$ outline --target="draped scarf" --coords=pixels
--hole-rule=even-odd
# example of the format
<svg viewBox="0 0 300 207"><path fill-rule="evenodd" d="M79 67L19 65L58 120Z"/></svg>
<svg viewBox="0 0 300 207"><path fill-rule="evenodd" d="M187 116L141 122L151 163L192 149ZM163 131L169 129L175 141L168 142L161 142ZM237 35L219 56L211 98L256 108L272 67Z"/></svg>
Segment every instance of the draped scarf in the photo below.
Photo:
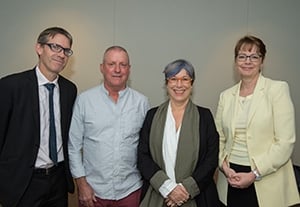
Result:
<svg viewBox="0 0 300 207"><path fill-rule="evenodd" d="M176 182L181 183L189 189L199 189L195 186L195 182L191 176L196 166L198 160L200 140L199 128L200 118L199 112L196 105L189 99L184 113L178 142L178 146L176 158L175 171ZM160 186L168 179L169 179L165 172L165 167L163 157L163 137L169 101L167 101L159 106L153 118L149 138L150 151L153 159L159 166L162 169L154 174L150 181L150 185L144 198L140 206L143 207L161 207L166 206L164 199L159 192ZM189 200L188 202L182 205L182 207L193 207L197 205L194 200Z"/></svg>

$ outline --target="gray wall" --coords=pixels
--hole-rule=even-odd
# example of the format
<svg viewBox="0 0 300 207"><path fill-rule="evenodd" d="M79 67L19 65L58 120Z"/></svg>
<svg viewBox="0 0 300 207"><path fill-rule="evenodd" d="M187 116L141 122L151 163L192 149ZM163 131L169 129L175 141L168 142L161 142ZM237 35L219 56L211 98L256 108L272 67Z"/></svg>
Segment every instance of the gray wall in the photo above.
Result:
<svg viewBox="0 0 300 207"><path fill-rule="evenodd" d="M297 91L300 87L297 81L300 76L299 62L300 54L300 30L299 26L300 12L300 0L294 0L146 0L48 0L0 0L0 19L1 33L0 42L0 76L34 67L37 61L37 57L34 51L34 45L38 34L48 26L63 26L74 35L74 54L63 74L75 82L79 88L80 92L98 84L102 78L99 67L104 49L114 44L121 45L128 49L131 57L132 69L130 81L130 85L148 96L153 106L162 102L165 98L164 84L162 71L164 66L171 61L178 58L184 58L192 62L196 69L196 81L194 86L193 99L196 103L210 108L215 114L219 93L235 83L233 65L233 49L237 40L245 34L257 35L265 41L268 50L264 70L265 75L272 78L286 80L289 84L296 111L297 134L300 134L300 98ZM295 162L300 165L300 142L298 139L293 157Z"/></svg>

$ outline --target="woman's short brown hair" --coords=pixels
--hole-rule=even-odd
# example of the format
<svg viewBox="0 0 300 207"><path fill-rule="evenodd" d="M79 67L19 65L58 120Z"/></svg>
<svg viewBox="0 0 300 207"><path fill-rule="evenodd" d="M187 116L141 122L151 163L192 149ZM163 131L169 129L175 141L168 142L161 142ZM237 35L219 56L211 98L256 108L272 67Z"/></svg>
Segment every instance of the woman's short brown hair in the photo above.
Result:
<svg viewBox="0 0 300 207"><path fill-rule="evenodd" d="M235 59L239 53L240 50L244 48L250 52L255 45L257 47L257 51L261 56L263 62L266 54L266 47L262 40L254 36L248 35L243 37L237 42L237 43L235 47L234 53L235 57L234 55Z"/></svg>

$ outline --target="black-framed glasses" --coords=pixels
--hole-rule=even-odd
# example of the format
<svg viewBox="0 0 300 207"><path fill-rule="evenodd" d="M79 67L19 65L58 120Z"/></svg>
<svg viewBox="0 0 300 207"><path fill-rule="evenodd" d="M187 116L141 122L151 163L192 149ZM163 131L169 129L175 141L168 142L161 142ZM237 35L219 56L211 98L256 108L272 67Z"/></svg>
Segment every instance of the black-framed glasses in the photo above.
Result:
<svg viewBox="0 0 300 207"><path fill-rule="evenodd" d="M261 56L262 55L256 54L249 55L243 54L238 54L237 57L237 61L241 62L245 62L247 59L248 57L250 61L253 62L258 62L260 60Z"/></svg>
<svg viewBox="0 0 300 207"><path fill-rule="evenodd" d="M73 53L73 51L69 48L65 48L58 44L52 43L42 43L48 46L53 52L60 53L62 50L64 54L68 57L70 57Z"/></svg>

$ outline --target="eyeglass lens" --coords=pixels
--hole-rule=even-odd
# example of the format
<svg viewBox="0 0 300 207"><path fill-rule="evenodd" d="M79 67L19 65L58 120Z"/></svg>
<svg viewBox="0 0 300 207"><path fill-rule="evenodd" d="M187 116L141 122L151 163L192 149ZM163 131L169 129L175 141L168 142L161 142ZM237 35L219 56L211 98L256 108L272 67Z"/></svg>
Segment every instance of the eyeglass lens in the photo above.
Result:
<svg viewBox="0 0 300 207"><path fill-rule="evenodd" d="M73 51L69 48L65 48L57 44L53 43L46 43L47 47L48 45L50 49L54 52L60 53L59 52L63 51L66 56L70 57L73 53Z"/></svg>

